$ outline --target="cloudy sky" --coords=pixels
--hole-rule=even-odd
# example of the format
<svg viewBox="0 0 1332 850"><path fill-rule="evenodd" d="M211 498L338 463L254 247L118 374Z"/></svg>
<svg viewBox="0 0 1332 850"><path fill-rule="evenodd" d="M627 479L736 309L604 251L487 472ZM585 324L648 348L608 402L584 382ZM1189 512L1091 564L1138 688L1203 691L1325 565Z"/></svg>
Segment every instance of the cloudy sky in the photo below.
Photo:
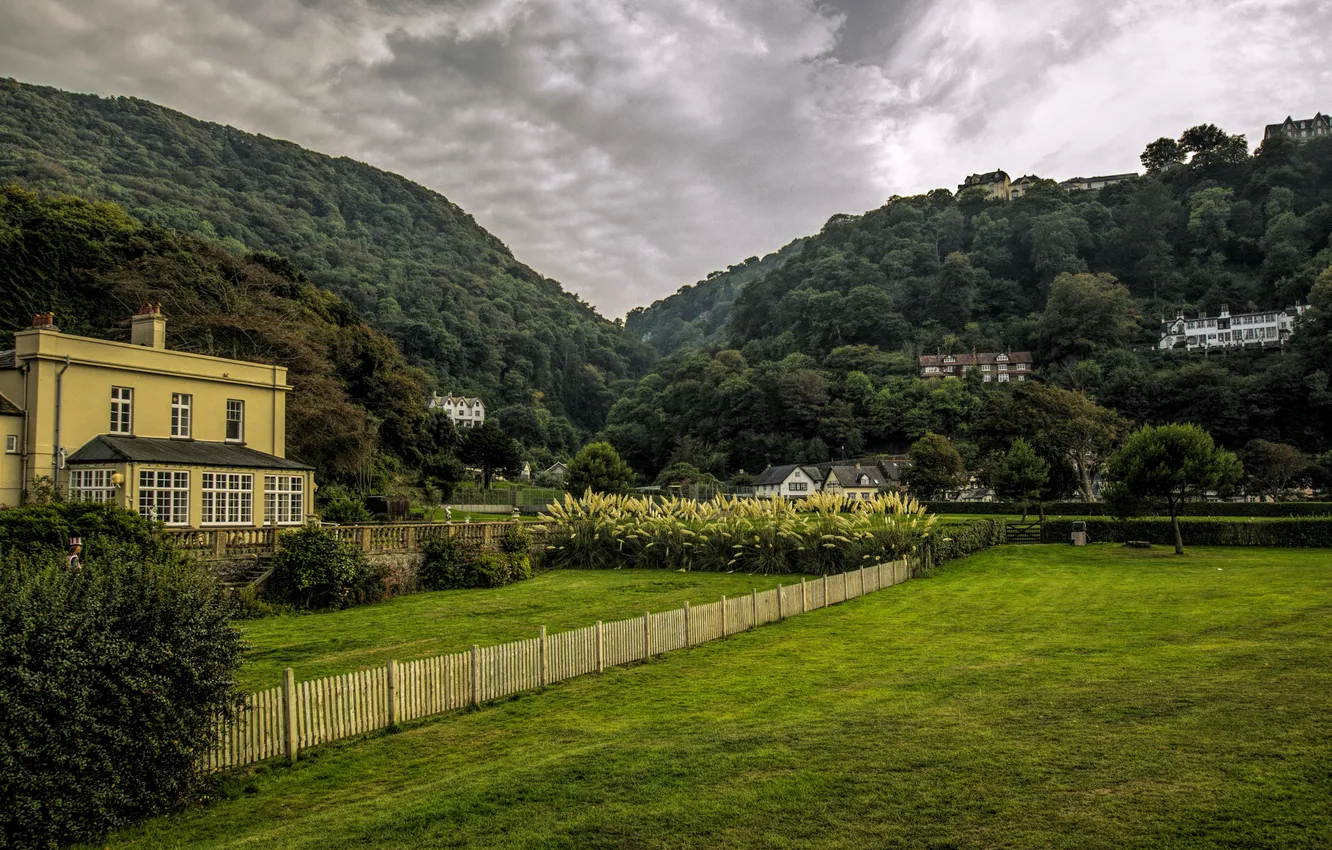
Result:
<svg viewBox="0 0 1332 850"><path fill-rule="evenodd" d="M79 91L140 96L194 115L395 170L450 197L508 244L518 257L616 317L725 266L817 230L831 214L875 208L890 196L955 185L969 172L995 169L1059 178L1134 170L1145 142L1207 120L1260 141L1263 123L1332 110L1332 5L1328 0L1032 0L633 0L3 0L0 4L0 75Z"/></svg>

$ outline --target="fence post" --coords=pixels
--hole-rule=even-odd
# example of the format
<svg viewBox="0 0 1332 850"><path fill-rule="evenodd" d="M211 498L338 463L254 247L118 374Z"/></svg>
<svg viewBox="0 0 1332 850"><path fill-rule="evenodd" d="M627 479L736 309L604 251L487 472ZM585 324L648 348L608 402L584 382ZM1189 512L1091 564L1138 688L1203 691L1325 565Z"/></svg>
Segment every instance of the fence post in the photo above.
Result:
<svg viewBox="0 0 1332 850"><path fill-rule="evenodd" d="M289 762L295 762L298 756L297 709L295 703L295 694L294 671L289 667L284 669L282 682L285 755Z"/></svg>
<svg viewBox="0 0 1332 850"><path fill-rule="evenodd" d="M685 648L691 647L690 622L690 607L688 601L685 601L683 605L684 631L684 638Z"/></svg>
<svg viewBox="0 0 1332 850"><path fill-rule="evenodd" d="M599 673L604 672L603 626L601 621L596 621L595 647L597 670Z"/></svg>
<svg viewBox="0 0 1332 850"><path fill-rule="evenodd" d="M390 659L387 663L386 668L388 719L389 728L397 725L398 720L397 697L397 661Z"/></svg>
<svg viewBox="0 0 1332 850"><path fill-rule="evenodd" d="M842 595L842 601L847 601L847 585L846 572L841 573Z"/></svg>
<svg viewBox="0 0 1332 850"><path fill-rule="evenodd" d="M828 577L826 573L821 577L822 585L822 597L823 607L827 607L829 603L828 590Z"/></svg>
<svg viewBox="0 0 1332 850"><path fill-rule="evenodd" d="M802 575L801 582L801 612L802 614L807 612L807 592L806 579Z"/></svg>
<svg viewBox="0 0 1332 850"><path fill-rule="evenodd" d="M479 706L480 700L480 649L478 645L472 645L471 652L471 703L473 707Z"/></svg>
<svg viewBox="0 0 1332 850"><path fill-rule="evenodd" d="M724 594L721 598L721 626L722 636L727 636L727 598Z"/></svg>
<svg viewBox="0 0 1332 850"><path fill-rule="evenodd" d="M225 542L225 533L220 530L215 529L211 533L213 540L214 555L220 558L224 556L226 547Z"/></svg>
<svg viewBox="0 0 1332 850"><path fill-rule="evenodd" d="M756 593L756 588L751 588L751 629L756 627L758 623Z"/></svg>
<svg viewBox="0 0 1332 850"><path fill-rule="evenodd" d="M859 575L860 593L861 596L865 595L865 568L862 567L859 571Z"/></svg>
<svg viewBox="0 0 1332 850"><path fill-rule="evenodd" d="M549 680L548 667L548 652L547 629L545 625L540 626L539 639L540 671L540 684L543 688L547 686Z"/></svg>
<svg viewBox="0 0 1332 850"><path fill-rule="evenodd" d="M651 635L651 616L650 611L645 611L644 620L644 659L650 658L652 654Z"/></svg>
<svg viewBox="0 0 1332 850"><path fill-rule="evenodd" d="M776 590L777 606L777 613L779 622L784 618L783 603L783 589L781 584L779 583Z"/></svg>

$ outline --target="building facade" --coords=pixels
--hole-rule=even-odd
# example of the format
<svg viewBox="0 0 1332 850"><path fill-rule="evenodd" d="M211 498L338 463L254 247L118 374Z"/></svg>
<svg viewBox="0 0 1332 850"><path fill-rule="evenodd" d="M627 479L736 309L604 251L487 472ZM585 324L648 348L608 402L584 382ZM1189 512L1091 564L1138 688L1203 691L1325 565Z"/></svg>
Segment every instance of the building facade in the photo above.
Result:
<svg viewBox="0 0 1332 850"><path fill-rule="evenodd" d="M1112 184L1125 181L1140 176L1136 173L1123 173L1125 174L1104 175L1085 178L1079 177L1071 178L1060 183L1060 187L1068 191L1087 191L1100 189Z"/></svg>
<svg viewBox="0 0 1332 850"><path fill-rule="evenodd" d="M1213 348L1283 346L1294 331L1295 319L1308 308L1303 304L1272 311L1231 314L1227 305L1222 305L1219 316L1209 318L1204 312L1194 319L1187 319L1181 310L1174 320L1162 323L1158 349L1183 348L1192 351Z"/></svg>
<svg viewBox="0 0 1332 850"><path fill-rule="evenodd" d="M1266 125L1264 139L1282 135L1289 137L1297 142L1302 143L1314 138L1327 137L1332 137L1332 115L1317 113L1312 119L1294 120L1289 116L1283 123Z"/></svg>
<svg viewBox="0 0 1332 850"><path fill-rule="evenodd" d="M483 401L478 397L464 397L450 394L445 396L434 396L429 403L430 409L442 409L447 413L458 428L465 430L478 428L485 422L485 407Z"/></svg>
<svg viewBox="0 0 1332 850"><path fill-rule="evenodd" d="M0 428L5 440L4 464L0 464L0 505L16 505L35 479L48 478L70 499L113 502L174 527L256 527L300 524L313 514L313 468L285 458L286 368L166 349L166 321L157 307L145 306L132 320L129 344L60 333L51 313L36 315L31 328L15 333L15 349L0 353Z"/></svg>
<svg viewBox="0 0 1332 850"><path fill-rule="evenodd" d="M1027 194L1030 190L1040 178L1035 175L1025 175L1011 182L1009 188L1009 198L1010 200L1019 198Z"/></svg>
<svg viewBox="0 0 1332 850"><path fill-rule="evenodd" d="M761 497L779 497L798 500L822 489L824 476L816 466L792 464L790 465L770 466L761 473L755 483L755 494Z"/></svg>
<svg viewBox="0 0 1332 850"><path fill-rule="evenodd" d="M973 174L967 177L957 190L959 194L967 189L979 186L985 188L989 193L991 197L1009 201L1010 195L1010 178L1003 170L998 170L982 174Z"/></svg>
<svg viewBox="0 0 1332 850"><path fill-rule="evenodd" d="M983 382L1020 382L1028 380L1032 375L1034 363L1031 352L1017 352L923 355L919 357L920 378L963 377L969 370L981 373Z"/></svg>
<svg viewBox="0 0 1332 850"><path fill-rule="evenodd" d="M857 500L870 499L886 486L877 470L870 466L854 465L834 465L829 468L824 479L822 489L826 492L843 495L850 499Z"/></svg>

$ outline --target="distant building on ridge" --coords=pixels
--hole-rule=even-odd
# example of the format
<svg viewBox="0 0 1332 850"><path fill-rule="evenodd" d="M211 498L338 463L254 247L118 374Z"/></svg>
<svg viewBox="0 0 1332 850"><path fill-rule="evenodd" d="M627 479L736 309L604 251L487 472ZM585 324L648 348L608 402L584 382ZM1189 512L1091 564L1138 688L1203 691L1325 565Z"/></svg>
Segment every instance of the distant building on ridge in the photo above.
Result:
<svg viewBox="0 0 1332 850"><path fill-rule="evenodd" d="M969 188L978 186L986 188L991 197L1009 201L1010 195L1010 178L1002 169L983 174L972 174L965 179L964 183L958 186L958 194Z"/></svg>
<svg viewBox="0 0 1332 850"><path fill-rule="evenodd" d="M1279 346L1284 344L1294 331L1294 319L1308 308L1304 305L1296 305L1279 310L1238 314L1231 315L1227 305L1222 305L1219 316L1208 318L1204 312L1194 319L1186 319L1181 309L1174 320L1162 323L1158 348L1162 350L1177 348L1184 348L1190 351L1214 348Z"/></svg>
<svg viewBox="0 0 1332 850"><path fill-rule="evenodd" d="M919 356L920 378L963 377L969 369L979 371L984 382L1023 382L1031 376L1034 361L1030 352L1011 352L925 355Z"/></svg>
<svg viewBox="0 0 1332 850"><path fill-rule="evenodd" d="M1280 135L1284 135L1294 140L1298 143L1302 143L1312 138L1332 136L1332 115L1317 113L1312 119L1294 120L1289 116L1282 123L1266 125L1264 136L1265 140Z"/></svg>
<svg viewBox="0 0 1332 850"><path fill-rule="evenodd" d="M442 397L437 395L433 396L429 404L429 409L441 409L445 411L459 429L472 429L481 427L485 420L485 409L483 401L479 398L456 396L450 394Z"/></svg>

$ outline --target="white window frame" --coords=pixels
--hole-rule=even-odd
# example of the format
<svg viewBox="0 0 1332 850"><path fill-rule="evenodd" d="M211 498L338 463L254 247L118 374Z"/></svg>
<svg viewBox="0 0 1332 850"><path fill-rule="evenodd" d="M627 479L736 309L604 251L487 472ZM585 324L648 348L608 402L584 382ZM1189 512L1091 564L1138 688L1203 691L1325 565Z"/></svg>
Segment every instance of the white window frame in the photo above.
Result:
<svg viewBox="0 0 1332 850"><path fill-rule="evenodd" d="M264 475L264 494L265 526L299 525L304 522L305 512L304 492L305 477L301 475Z"/></svg>
<svg viewBox="0 0 1332 850"><path fill-rule="evenodd" d="M254 474L243 473L216 471L201 472L201 526L238 526L253 525L253 504Z"/></svg>
<svg viewBox="0 0 1332 850"><path fill-rule="evenodd" d="M111 386L110 415L110 434L133 435L133 387Z"/></svg>
<svg viewBox="0 0 1332 850"><path fill-rule="evenodd" d="M240 443L244 442L245 420L245 401L240 399L226 399L226 417L224 431L224 438L226 442ZM232 437L231 432L232 422L236 423L237 436ZM235 410L237 416L233 420L232 411Z"/></svg>
<svg viewBox="0 0 1332 850"><path fill-rule="evenodd" d="M9 454L19 454L18 439L18 435L7 435L6 437L5 452Z"/></svg>
<svg viewBox="0 0 1332 850"><path fill-rule="evenodd" d="M171 400L171 426L170 435L174 438L190 438L192 430L192 395L183 393L172 393Z"/></svg>
<svg viewBox="0 0 1332 850"><path fill-rule="evenodd" d="M138 511L145 518L160 520L167 526L184 526L189 524L190 476L189 471L145 469L139 471Z"/></svg>
<svg viewBox="0 0 1332 850"><path fill-rule="evenodd" d="M116 489L111 477L116 470L107 468L92 469L78 468L70 468L67 489L67 498L73 502L82 501L104 503L114 503L116 499Z"/></svg>

